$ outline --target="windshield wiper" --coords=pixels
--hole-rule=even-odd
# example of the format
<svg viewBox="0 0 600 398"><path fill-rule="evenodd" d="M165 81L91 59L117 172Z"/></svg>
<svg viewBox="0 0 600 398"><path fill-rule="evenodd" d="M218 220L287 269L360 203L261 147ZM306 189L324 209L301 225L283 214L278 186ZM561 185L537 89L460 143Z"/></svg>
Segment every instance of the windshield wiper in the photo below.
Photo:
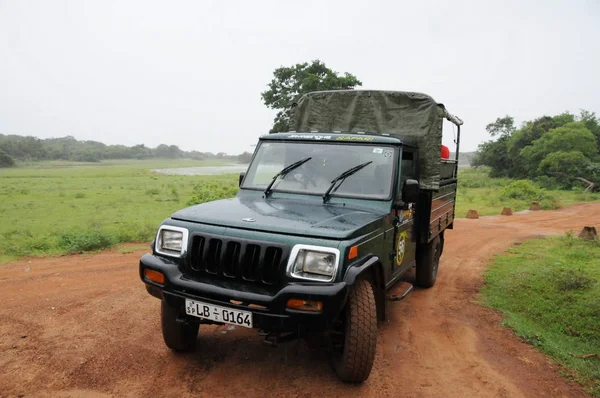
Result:
<svg viewBox="0 0 600 398"><path fill-rule="evenodd" d="M302 165L312 159L312 157L307 157L289 165L284 168L279 172L275 175L273 176L272 180L267 187L264 192L266 197L268 197L271 192L271 188L277 179L277 178L281 176L285 177L286 174Z"/></svg>
<svg viewBox="0 0 600 398"><path fill-rule="evenodd" d="M323 203L325 203L330 199L330 194L333 190L333 192L339 188L346 178L362 169L363 168L372 163L372 160L367 162L363 163L352 168L344 172L332 180L330 186L323 196ZM342 181L336 186L335 190L333 189L335 185L340 180Z"/></svg>

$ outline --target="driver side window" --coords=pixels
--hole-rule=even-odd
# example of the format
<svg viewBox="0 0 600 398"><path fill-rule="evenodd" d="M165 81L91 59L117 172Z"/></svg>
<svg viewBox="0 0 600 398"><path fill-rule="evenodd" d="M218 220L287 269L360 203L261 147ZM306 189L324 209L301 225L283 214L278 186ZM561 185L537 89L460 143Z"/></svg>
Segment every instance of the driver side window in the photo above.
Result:
<svg viewBox="0 0 600 398"><path fill-rule="evenodd" d="M401 171L399 184L400 190L404 183L408 179L417 179L415 171L415 156L414 149L410 148L404 148L402 152L401 167Z"/></svg>

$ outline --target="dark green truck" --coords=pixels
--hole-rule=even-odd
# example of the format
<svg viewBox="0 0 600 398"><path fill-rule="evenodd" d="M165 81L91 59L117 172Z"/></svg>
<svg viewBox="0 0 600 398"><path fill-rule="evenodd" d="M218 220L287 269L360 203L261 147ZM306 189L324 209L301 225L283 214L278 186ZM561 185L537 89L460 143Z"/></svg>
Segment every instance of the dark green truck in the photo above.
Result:
<svg viewBox="0 0 600 398"><path fill-rule="evenodd" d="M144 255L139 263L139 274L149 293L161 300L162 333L167 346L176 351L194 350L200 324L232 324L242 327L259 329L268 344L300 337L324 338L337 376L348 382L362 382L368 378L374 361L378 321L385 320L387 291L412 267L416 267L416 285L427 288L434 285L444 244L444 230L453 228L461 121L427 95L407 92L347 90L309 93L294 104L292 122L294 131L266 135L260 138L247 172L240 175L240 188L236 197L197 205L176 212L162 223L152 244L153 253ZM455 159L440 159L442 123L445 118L457 126Z"/></svg>

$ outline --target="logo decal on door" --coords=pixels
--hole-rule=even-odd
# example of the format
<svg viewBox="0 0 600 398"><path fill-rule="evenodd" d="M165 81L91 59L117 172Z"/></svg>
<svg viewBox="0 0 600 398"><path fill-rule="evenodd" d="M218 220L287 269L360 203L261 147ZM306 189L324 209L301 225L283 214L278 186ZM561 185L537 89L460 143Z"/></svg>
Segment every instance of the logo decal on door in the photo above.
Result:
<svg viewBox="0 0 600 398"><path fill-rule="evenodd" d="M406 248L406 242L408 238L408 232L406 231L402 231L398 236L398 238L396 248L396 265L400 266L402 263L405 254Z"/></svg>

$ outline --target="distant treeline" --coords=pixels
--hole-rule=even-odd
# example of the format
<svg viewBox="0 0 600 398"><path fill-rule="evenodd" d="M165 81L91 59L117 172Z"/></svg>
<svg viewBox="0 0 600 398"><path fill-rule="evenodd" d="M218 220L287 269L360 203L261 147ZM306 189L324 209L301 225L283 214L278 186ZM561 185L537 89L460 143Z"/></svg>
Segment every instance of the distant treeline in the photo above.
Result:
<svg viewBox="0 0 600 398"><path fill-rule="evenodd" d="M186 158L198 160L204 160L221 159L230 161L249 162L252 153L246 152L234 156L223 153L216 153L193 151L183 151L178 146L162 144L155 148L149 148L142 144L129 147L122 145L108 145L95 141L81 141L69 136L59 138L41 139L32 136L4 135L0 134L0 167L11 167L18 161L64 160L68 161L97 162L107 159L113 159Z"/></svg>

